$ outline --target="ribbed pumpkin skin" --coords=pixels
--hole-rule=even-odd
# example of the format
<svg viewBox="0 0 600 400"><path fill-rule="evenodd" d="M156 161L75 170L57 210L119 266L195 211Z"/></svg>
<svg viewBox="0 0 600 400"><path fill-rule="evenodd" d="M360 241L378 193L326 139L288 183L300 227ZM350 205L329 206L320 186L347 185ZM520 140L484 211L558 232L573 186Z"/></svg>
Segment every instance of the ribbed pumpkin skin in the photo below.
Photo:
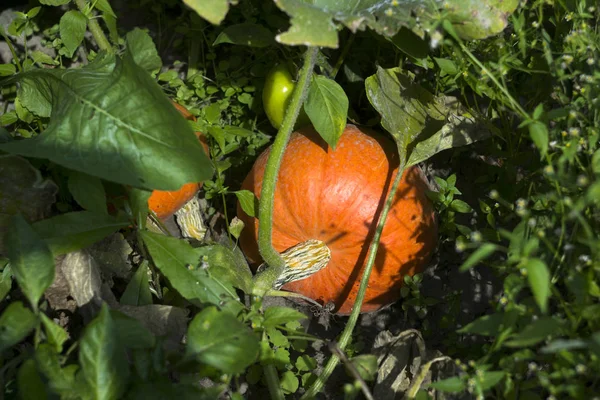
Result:
<svg viewBox="0 0 600 400"><path fill-rule="evenodd" d="M332 258L327 267L308 278L284 285L283 289L299 293L325 304L335 302L337 314L345 315L350 313L357 294L360 278L375 227L372 223L374 215L380 213L396 172L398 164L394 143L376 132L347 125L335 151L331 150L311 126L293 133L285 153L277 183L274 205L273 246L280 252L303 241L314 239L323 240L331 250ZM374 268L361 312L374 311L399 299L404 276L415 274L424 268L436 244L437 228L432 205L424 193L428 185L420 168L412 167L405 172L386 222ZM257 245L258 221L244 213L238 203L238 216L246 225L240 239L242 249L250 260L258 265L261 261ZM260 196L265 166L270 152L270 147L257 160L241 187Z"/></svg>

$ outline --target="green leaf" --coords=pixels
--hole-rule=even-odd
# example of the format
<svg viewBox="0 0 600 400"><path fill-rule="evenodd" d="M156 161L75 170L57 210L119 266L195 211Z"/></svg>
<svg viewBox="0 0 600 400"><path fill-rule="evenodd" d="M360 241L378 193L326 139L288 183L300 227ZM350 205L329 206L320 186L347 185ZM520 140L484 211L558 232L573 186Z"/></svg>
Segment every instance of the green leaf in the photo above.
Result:
<svg viewBox="0 0 600 400"><path fill-rule="evenodd" d="M11 111L5 113L0 116L0 125L7 126L12 124L18 121L19 119L16 113L16 111ZM12 136L11 139L12 141Z"/></svg>
<svg viewBox="0 0 600 400"><path fill-rule="evenodd" d="M450 205L450 208L455 211L461 213L468 213L472 211L472 208L465 202L461 200L457 199L454 199Z"/></svg>
<svg viewBox="0 0 600 400"><path fill-rule="evenodd" d="M498 250L498 246L494 244L489 243L485 243L469 256L467 260L459 267L459 272L464 272L475 266L481 262L486 259L497 250Z"/></svg>
<svg viewBox="0 0 600 400"><path fill-rule="evenodd" d="M201 255L198 250L193 248L186 241L142 230L141 236L149 251L156 266L169 281L175 290L186 299L199 306L207 303L221 306L235 314L243 307L238 299L234 288L228 284L217 281L209 276L210 269L192 272L199 264Z"/></svg>
<svg viewBox="0 0 600 400"><path fill-rule="evenodd" d="M219 25L228 13L231 0L183 0L184 3L192 9L200 16L215 25Z"/></svg>
<svg viewBox="0 0 600 400"><path fill-rule="evenodd" d="M544 123L538 121L534 121L528 125L529 133L532 140L540 152L543 157L548 151L549 139L548 140L549 135L547 127Z"/></svg>
<svg viewBox="0 0 600 400"><path fill-rule="evenodd" d="M302 320L307 318L306 315L292 308L276 306L273 306L266 309L264 315L264 319L263 326L266 328L280 326L287 324L289 322Z"/></svg>
<svg viewBox="0 0 600 400"><path fill-rule="evenodd" d="M449 378L437 381L430 384L429 387L443 392L452 393L458 393L464 391L467 387L465 381L458 377Z"/></svg>
<svg viewBox="0 0 600 400"><path fill-rule="evenodd" d="M592 157L591 165L593 173L597 175L600 175L600 149L599 149L594 152L594 153Z"/></svg>
<svg viewBox="0 0 600 400"><path fill-rule="evenodd" d="M42 343L35 349L35 357L37 362L38 368L47 379L48 385L52 392L64 395L64 398L76 398L83 393L77 393L78 389L75 384L75 373L78 368L76 365L69 365L63 368L59 359L59 355L50 343Z"/></svg>
<svg viewBox="0 0 600 400"><path fill-rule="evenodd" d="M100 214L89 211L78 211L60 215L34 223L32 227L47 244L54 255L64 254L84 248L100 240L114 232L129 225L129 221L120 216L116 217L104 214Z"/></svg>
<svg viewBox="0 0 600 400"><path fill-rule="evenodd" d="M105 190L101 180L95 177L76 171L72 171L69 173L68 184L69 190L77 203L83 208L89 211L92 211L103 214L107 213Z"/></svg>
<svg viewBox="0 0 600 400"><path fill-rule="evenodd" d="M455 75L459 72L458 68L455 63L451 60L449 59L445 59L434 57L436 63L442 72L451 76Z"/></svg>
<svg viewBox="0 0 600 400"><path fill-rule="evenodd" d="M13 273L22 291L32 305L33 309L37 311L39 301L44 292L54 282L55 270L54 259L48 246L26 221L21 215L16 215L11 218L11 224L8 229L6 239L7 254L10 261Z"/></svg>
<svg viewBox="0 0 600 400"><path fill-rule="evenodd" d="M524 330L512 336L512 339L504 343L506 347L525 347L534 345L544 340L549 336L556 333L560 329L562 324L556 319L549 317L543 317L531 322Z"/></svg>
<svg viewBox="0 0 600 400"><path fill-rule="evenodd" d="M412 76L404 74L399 68L385 69L378 67L377 73L367 78L365 82L366 91L370 102L382 117L382 126L394 136L402 156L408 152L407 166L414 165L445 149L466 145L490 136L489 130L479 127L475 120L454 97L435 97L425 89L413 82Z"/></svg>
<svg viewBox="0 0 600 400"><path fill-rule="evenodd" d="M152 72L159 70L162 66L162 62L155 45L152 39L147 32L136 27L135 29L127 33L126 38L127 47L130 51L136 64L147 71Z"/></svg>
<svg viewBox="0 0 600 400"><path fill-rule="evenodd" d="M16 66L13 64L0 64L0 76L8 76L12 75L16 73Z"/></svg>
<svg viewBox="0 0 600 400"><path fill-rule="evenodd" d="M131 208L131 212L135 220L140 227L145 227L147 218L149 213L148 201L153 192L141 189L131 188L128 192L128 201Z"/></svg>
<svg viewBox="0 0 600 400"><path fill-rule="evenodd" d="M133 349L146 349L153 348L156 344L156 338L140 321L121 312L111 309L110 314L116 330L119 341L125 347Z"/></svg>
<svg viewBox="0 0 600 400"><path fill-rule="evenodd" d="M280 382L280 386L284 394L290 394L294 393L298 390L299 386L299 380L296 376L293 371L286 371L281 375Z"/></svg>
<svg viewBox="0 0 600 400"><path fill-rule="evenodd" d="M100 400L118 399L124 392L129 379L129 366L124 349L118 339L117 329L107 306L104 304L98 316L86 326L79 344L79 360L83 376L92 392L92 398Z"/></svg>
<svg viewBox="0 0 600 400"><path fill-rule="evenodd" d="M95 8L115 18L117 17L112 8L108 0L95 0L94 5L95 3Z"/></svg>
<svg viewBox="0 0 600 400"><path fill-rule="evenodd" d="M241 373L250 365L256 361L259 351L259 340L249 328L233 316L227 313L219 312L216 308L211 306L196 315L189 326L187 336L187 353L193 355L202 362L219 369L225 373Z"/></svg>
<svg viewBox="0 0 600 400"><path fill-rule="evenodd" d="M71 10L68 11L61 17L59 25L60 35L63 43L68 51L67 55L70 59L83 40L87 27L87 19L85 15L79 11Z"/></svg>
<svg viewBox="0 0 600 400"><path fill-rule="evenodd" d="M333 80L323 76L318 75L314 75L311 81L307 98L304 104L304 110L309 117L314 127L323 139L334 149L346 126L347 115L348 111L348 99L342 87Z"/></svg>
<svg viewBox="0 0 600 400"><path fill-rule="evenodd" d="M481 389L485 391L490 389L498 384L506 375L505 371L484 371L480 381L480 385Z"/></svg>
<svg viewBox="0 0 600 400"><path fill-rule="evenodd" d="M248 215L255 218L258 214L258 210L259 202L254 193L248 190L241 190L234 192L236 196L243 211Z"/></svg>
<svg viewBox="0 0 600 400"><path fill-rule="evenodd" d="M228 43L260 48L269 46L275 43L273 33L261 25L252 23L241 23L227 26L217 37L214 42L213 46L224 43Z"/></svg>
<svg viewBox="0 0 600 400"><path fill-rule="evenodd" d="M0 353L23 340L36 326L38 321L35 315L19 301L14 301L8 305L0 317Z"/></svg>
<svg viewBox="0 0 600 400"><path fill-rule="evenodd" d="M212 176L212 166L201 145L188 123L174 107L151 76L135 63L130 52L126 51L122 61L111 55L100 56L92 63L80 69L35 69L19 76L20 87L19 96L28 109L40 116L51 116L47 129L40 135L28 140L16 140L9 143L0 144L0 150L38 158L46 158L65 167L107 180L136 187L163 190L178 190L184 183L205 181Z"/></svg>
<svg viewBox="0 0 600 400"><path fill-rule="evenodd" d="M316 360L312 357L308 355L305 354L298 357L295 364L296 369L300 372L305 371L310 371L314 370L317 366L318 365Z"/></svg>
<svg viewBox="0 0 600 400"><path fill-rule="evenodd" d="M252 273L244 257L237 257L233 251L223 245L215 244L216 245L205 246L197 248L198 253L201 258L201 262L203 266L209 269L211 277L219 281L240 289L248 294L252 292L253 281L252 280Z"/></svg>
<svg viewBox="0 0 600 400"><path fill-rule="evenodd" d="M530 258L520 264L521 268L525 268L527 272L527 277L529 285L532 291L537 304L542 312L545 313L547 309L548 300L550 295L551 285L550 281L551 277L549 270L544 261L537 258Z"/></svg>
<svg viewBox="0 0 600 400"><path fill-rule="evenodd" d="M443 9L457 34L463 39L469 40L482 39L492 35L498 34L504 30L508 22L508 18L516 9L520 0L448 0L443 2Z"/></svg>
<svg viewBox="0 0 600 400"><path fill-rule="evenodd" d="M56 61L50 56L38 50L31 52L31 56L34 61L34 62L42 64L51 65L59 65L61 64L57 61Z"/></svg>
<svg viewBox="0 0 600 400"><path fill-rule="evenodd" d="M67 332L63 328L57 324L43 313L40 313L41 321L44 327L44 330L49 344L53 346L54 349L57 353L61 353L63 349L63 344L68 340L69 336Z"/></svg>
<svg viewBox="0 0 600 400"><path fill-rule="evenodd" d="M2 301L10 291L12 288L12 279L13 277L12 270L9 264L4 265L2 272L0 275L0 301ZM2 263L5 264L4 260ZM6 259L6 263L8 262Z"/></svg>
<svg viewBox="0 0 600 400"><path fill-rule="evenodd" d="M485 315L473 321L457 331L459 333L465 333L476 334L486 336L496 336L499 332L503 324L505 319L505 315L501 313L497 313L489 315Z"/></svg>
<svg viewBox="0 0 600 400"><path fill-rule="evenodd" d="M36 400L47 399L48 395L46 391L46 386L41 377L36 364L35 360L30 358L24 361L19 368L17 375L17 381L19 398L23 400Z"/></svg>
<svg viewBox="0 0 600 400"><path fill-rule="evenodd" d="M39 0L40 4L51 6L58 6L66 4L67 4L72 0Z"/></svg>
<svg viewBox="0 0 600 400"><path fill-rule="evenodd" d="M140 265L131 279L122 295L120 299L120 304L125 305L139 306L151 304L153 303L150 289L148 271L148 263L145 259Z"/></svg>
<svg viewBox="0 0 600 400"><path fill-rule="evenodd" d="M572 339L568 340L562 339L557 339L547 344L547 345L540 349L541 353L551 354L563 351L568 351L587 348L588 346L585 340L577 339Z"/></svg>

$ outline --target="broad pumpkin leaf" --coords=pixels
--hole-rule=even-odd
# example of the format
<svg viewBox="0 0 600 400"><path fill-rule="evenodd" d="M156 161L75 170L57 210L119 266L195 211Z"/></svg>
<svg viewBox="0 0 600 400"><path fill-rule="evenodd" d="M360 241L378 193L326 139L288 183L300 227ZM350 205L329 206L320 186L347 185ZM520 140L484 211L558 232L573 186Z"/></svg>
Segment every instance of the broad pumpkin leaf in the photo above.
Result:
<svg viewBox="0 0 600 400"><path fill-rule="evenodd" d="M223 20L229 10L230 3L238 3L234 0L183 0L183 3L190 7L192 9L200 16L215 25L219 25Z"/></svg>
<svg viewBox="0 0 600 400"><path fill-rule="evenodd" d="M100 240L118 230L125 227L129 224L128 220L121 216L116 217L101 213L97 213L89 211L77 211L63 214L36 222L32 226L37 233L46 243L50 248L54 256L64 254L84 248Z"/></svg>
<svg viewBox="0 0 600 400"><path fill-rule="evenodd" d="M365 84L368 98L372 105L380 113L382 119L381 124L394 138L398 145L401 157L406 157L407 167L418 163L445 149L466 145L490 136L492 132L478 125L474 118L464 110L460 103L456 99L445 96L435 96L419 85L414 83L411 76L402 72L400 68L385 69L378 67L377 73L367 78Z"/></svg>
<svg viewBox="0 0 600 400"><path fill-rule="evenodd" d="M0 150L31 157L46 158L65 167L110 181L141 188L165 190L175 190L189 182L200 182L212 176L212 167L201 145L188 123L171 103L148 73L134 62L133 54L127 49L122 59L112 55L101 55L92 63L80 69L33 69L3 82L20 82L19 97L26 108L37 115L50 118L48 126L44 132L32 139L11 141L0 145Z"/></svg>
<svg viewBox="0 0 600 400"><path fill-rule="evenodd" d="M291 26L289 30L277 36L276 40L284 44L316 46L338 48L337 22L354 32L369 28L382 35L389 37L396 35L403 26L411 29L421 37L427 32L433 30L441 18L447 18L452 24L456 33L464 39L481 39L500 32L506 27L508 16L518 7L518 0L398 0L392 2L388 0L353 0L349 1L327 0L274 0L275 4L291 17Z"/></svg>
<svg viewBox="0 0 600 400"><path fill-rule="evenodd" d="M224 43L228 43L253 47L266 47L275 43L273 33L261 25L250 23L240 23L242 24L229 25L218 35L212 46Z"/></svg>
<svg viewBox="0 0 600 400"><path fill-rule="evenodd" d="M187 337L187 353L197 358L202 362L219 369L226 373L240 373L257 359L259 352L259 341L256 335L244 324L231 315L220 311L215 307L208 307L194 317L188 328Z"/></svg>
<svg viewBox="0 0 600 400"><path fill-rule="evenodd" d="M141 235L156 266L169 281L172 286L182 296L189 301L197 305L208 304L213 304L228 310L235 315L243 307L237 298L236 290L229 283L215 279L210 275L210 265L206 268L199 269L202 254L201 250L192 248L188 243L182 240L142 230Z"/></svg>
<svg viewBox="0 0 600 400"><path fill-rule="evenodd" d="M128 382L130 373L129 366L126 356L124 347L120 341L116 325L106 304L104 304L98 316L86 326L79 344L79 361L84 378L94 399L119 399L124 392Z"/></svg>

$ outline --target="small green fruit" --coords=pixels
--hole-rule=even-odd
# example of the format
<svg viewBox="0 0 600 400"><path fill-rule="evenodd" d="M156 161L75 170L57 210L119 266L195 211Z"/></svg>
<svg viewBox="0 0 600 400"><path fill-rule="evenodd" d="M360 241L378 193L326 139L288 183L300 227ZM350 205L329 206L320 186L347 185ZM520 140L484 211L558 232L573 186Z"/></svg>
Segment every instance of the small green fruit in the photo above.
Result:
<svg viewBox="0 0 600 400"><path fill-rule="evenodd" d="M277 129L281 127L285 113L291 100L291 96L296 85L288 67L286 64L278 64L271 69L267 75L262 95L263 105L266 114L273 127ZM310 124L310 120L302 108L295 125L296 129Z"/></svg>

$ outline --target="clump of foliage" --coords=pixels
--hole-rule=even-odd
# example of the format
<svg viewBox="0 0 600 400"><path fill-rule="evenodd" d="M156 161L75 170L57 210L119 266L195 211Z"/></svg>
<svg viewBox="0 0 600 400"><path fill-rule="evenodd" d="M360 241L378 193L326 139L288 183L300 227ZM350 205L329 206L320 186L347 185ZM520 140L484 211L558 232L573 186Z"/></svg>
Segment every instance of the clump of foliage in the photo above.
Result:
<svg viewBox="0 0 600 400"><path fill-rule="evenodd" d="M419 400L468 392L477 398L589 399L599 392L600 203L600 9L591 1L424 1L360 2L351 10L335 1L323 8L300 1L211 1L211 8L192 0L133 1L41 0L13 13L12 21L0 31L13 59L0 66L2 111L0 117L0 310L1 383L6 397L37 398L239 398L258 396L267 389L272 398L317 395L341 359L348 373L344 394L349 399L387 384L378 379L377 357L352 337L362 297L348 319L340 317L345 330L330 340L308 334L302 322L307 316L293 307L264 306L264 296L281 295L272 285L284 266L265 240L258 241L270 273L253 275L236 241L242 228L234 217L237 201L249 215L268 207L268 194L258 200L238 187L254 160L267 144L289 134L302 107L323 139L334 147L348 120L385 131L396 141L401 170L424 162L439 170L429 196L436 205L440 227L439 264L432 274L444 274L456 258L463 274L472 269L491 271L502 287L485 312L458 327L458 291L431 297L420 294L431 278L424 274L407 277L393 315L422 330L426 342L445 356L428 358L420 346L422 364L403 394ZM200 211L210 233L201 241L174 237L148 212L147 201L152 190L175 190L185 182L203 182L204 208ZM278 62L299 68L298 85L279 131L272 128L260 102L267 72ZM423 382L435 363L455 366L438 380ZM125 28L128 13L143 16L148 29ZM187 123L171 105L169 98L185 106L198 120ZM192 131L204 132L211 149L207 158ZM320 316L332 311L327 305L313 308ZM315 348L326 350L327 361L315 356ZM32 38L41 38L41 47L31 50Z"/></svg>

